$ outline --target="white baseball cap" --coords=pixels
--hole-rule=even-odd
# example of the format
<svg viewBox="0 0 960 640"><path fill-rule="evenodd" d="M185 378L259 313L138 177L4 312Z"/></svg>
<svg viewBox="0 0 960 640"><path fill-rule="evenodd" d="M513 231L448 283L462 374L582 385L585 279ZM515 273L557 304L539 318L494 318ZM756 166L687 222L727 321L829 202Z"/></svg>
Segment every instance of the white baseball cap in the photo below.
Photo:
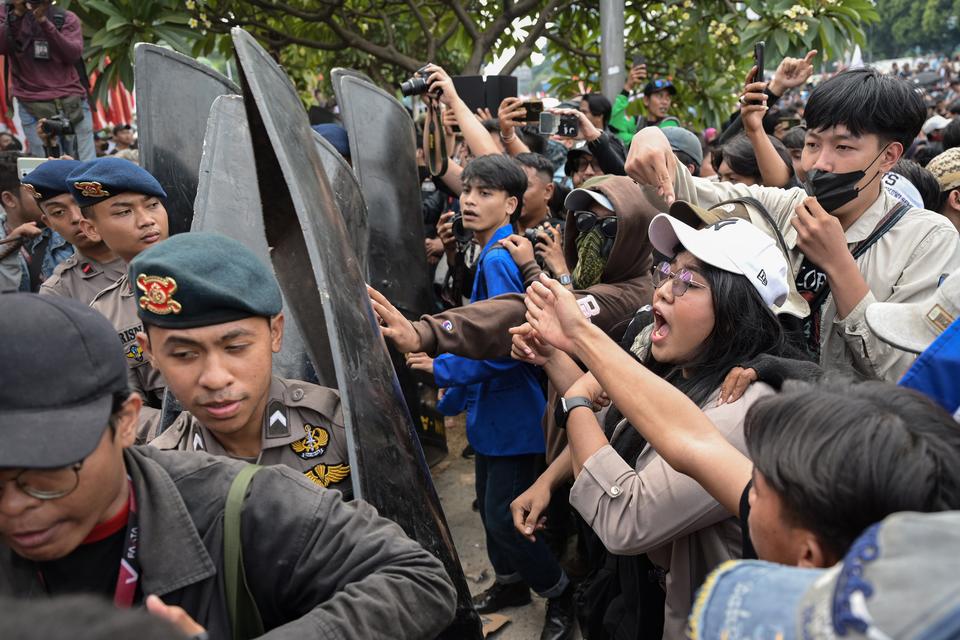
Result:
<svg viewBox="0 0 960 640"><path fill-rule="evenodd" d="M922 131L926 136L938 130L945 128L950 124L951 120L938 114L929 118L922 126Z"/></svg>
<svg viewBox="0 0 960 640"><path fill-rule="evenodd" d="M661 212L651 222L649 229L650 240L657 251L669 257L673 257L677 246L681 245L699 260L720 269L745 276L757 290L768 306L781 305L786 301L789 290L787 262L771 238L749 222L738 218L722 220L698 230L667 214Z"/></svg>
<svg viewBox="0 0 960 640"><path fill-rule="evenodd" d="M925 209L924 203L921 195L916 187L905 176L892 172L887 172L884 177L884 187L887 192L898 200L918 209Z"/></svg>
<svg viewBox="0 0 960 640"><path fill-rule="evenodd" d="M613 212L616 211L611 201L602 193L591 188L578 188L571 191L565 198L564 205L566 209L571 211L588 210L590 206L594 202Z"/></svg>
<svg viewBox="0 0 960 640"><path fill-rule="evenodd" d="M867 324L877 337L897 348L908 352L921 353L955 320L960 316L960 276L953 275L946 278L929 299L920 302L908 303L876 302L867 307L866 314Z"/></svg>

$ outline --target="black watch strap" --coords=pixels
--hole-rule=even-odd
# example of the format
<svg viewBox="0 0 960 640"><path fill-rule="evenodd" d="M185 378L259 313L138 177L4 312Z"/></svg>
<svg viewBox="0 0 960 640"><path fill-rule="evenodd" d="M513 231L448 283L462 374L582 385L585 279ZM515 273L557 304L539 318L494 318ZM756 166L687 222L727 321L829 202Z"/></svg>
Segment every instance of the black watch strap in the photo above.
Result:
<svg viewBox="0 0 960 640"><path fill-rule="evenodd" d="M572 410L579 407L589 407L592 412L593 402L588 398L579 396L568 398L562 397L556 402L555 415L555 421L558 428L565 429L569 415Z"/></svg>

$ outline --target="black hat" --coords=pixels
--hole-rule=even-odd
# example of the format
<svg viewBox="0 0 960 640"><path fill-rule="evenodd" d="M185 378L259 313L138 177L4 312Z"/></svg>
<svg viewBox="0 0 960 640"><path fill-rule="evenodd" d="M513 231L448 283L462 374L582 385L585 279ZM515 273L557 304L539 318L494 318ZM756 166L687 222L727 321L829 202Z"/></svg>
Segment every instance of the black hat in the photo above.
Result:
<svg viewBox="0 0 960 640"><path fill-rule="evenodd" d="M73 299L24 293L0 294L0 352L4 369L0 390L0 468L58 468L83 460L96 448L109 421L115 394L128 392L127 367L116 332L104 316Z"/></svg>
<svg viewBox="0 0 960 640"><path fill-rule="evenodd" d="M643 92L646 97L661 91L667 91L672 95L676 95L676 89L670 80L658 78L650 81L646 84Z"/></svg>
<svg viewBox="0 0 960 640"><path fill-rule="evenodd" d="M255 316L272 317L282 310L282 300L279 285L271 269L243 244L226 236L209 232L191 232L176 235L142 252L129 264L129 276L137 294L138 315L144 322L158 327L183 329L224 323Z"/></svg>

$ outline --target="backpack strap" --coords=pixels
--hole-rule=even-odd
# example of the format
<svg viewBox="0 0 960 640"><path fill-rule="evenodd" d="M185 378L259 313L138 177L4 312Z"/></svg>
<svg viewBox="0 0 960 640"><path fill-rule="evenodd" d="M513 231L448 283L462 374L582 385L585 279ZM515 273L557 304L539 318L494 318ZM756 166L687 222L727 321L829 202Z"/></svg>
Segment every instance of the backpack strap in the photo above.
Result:
<svg viewBox="0 0 960 640"><path fill-rule="evenodd" d="M232 640L246 640L264 635L263 624L255 601L246 581L242 555L241 526L241 513L247 490L255 474L261 470L262 466L250 464L244 467L233 480L227 496L224 518L224 577L227 605L232 631Z"/></svg>
<svg viewBox="0 0 960 640"><path fill-rule="evenodd" d="M785 259L789 260L789 251L785 239L776 222L761 202L757 199L751 196L742 196L721 202L710 208L715 208L727 204L742 204L751 206L757 210L774 231L776 235L776 239Z"/></svg>
<svg viewBox="0 0 960 640"><path fill-rule="evenodd" d="M871 235L857 244L852 251L853 258L856 259L860 257L900 220L912 207L908 204L900 202L878 223ZM829 282L825 282L814 298L810 303L811 316L818 312L825 301L830 292Z"/></svg>

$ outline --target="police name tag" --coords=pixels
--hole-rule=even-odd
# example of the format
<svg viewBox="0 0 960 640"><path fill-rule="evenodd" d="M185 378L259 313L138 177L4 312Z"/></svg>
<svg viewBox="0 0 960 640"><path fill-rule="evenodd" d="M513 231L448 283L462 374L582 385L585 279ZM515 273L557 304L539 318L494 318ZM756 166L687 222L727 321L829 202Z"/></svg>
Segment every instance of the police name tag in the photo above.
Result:
<svg viewBox="0 0 960 640"><path fill-rule="evenodd" d="M585 317L589 319L599 314L600 310L598 304L593 295L587 295L578 299L577 298L577 303Z"/></svg>
<svg viewBox="0 0 960 640"><path fill-rule="evenodd" d="M33 55L35 59L42 60L47 60L50 58L49 51L49 41L42 39L35 39L33 42Z"/></svg>

